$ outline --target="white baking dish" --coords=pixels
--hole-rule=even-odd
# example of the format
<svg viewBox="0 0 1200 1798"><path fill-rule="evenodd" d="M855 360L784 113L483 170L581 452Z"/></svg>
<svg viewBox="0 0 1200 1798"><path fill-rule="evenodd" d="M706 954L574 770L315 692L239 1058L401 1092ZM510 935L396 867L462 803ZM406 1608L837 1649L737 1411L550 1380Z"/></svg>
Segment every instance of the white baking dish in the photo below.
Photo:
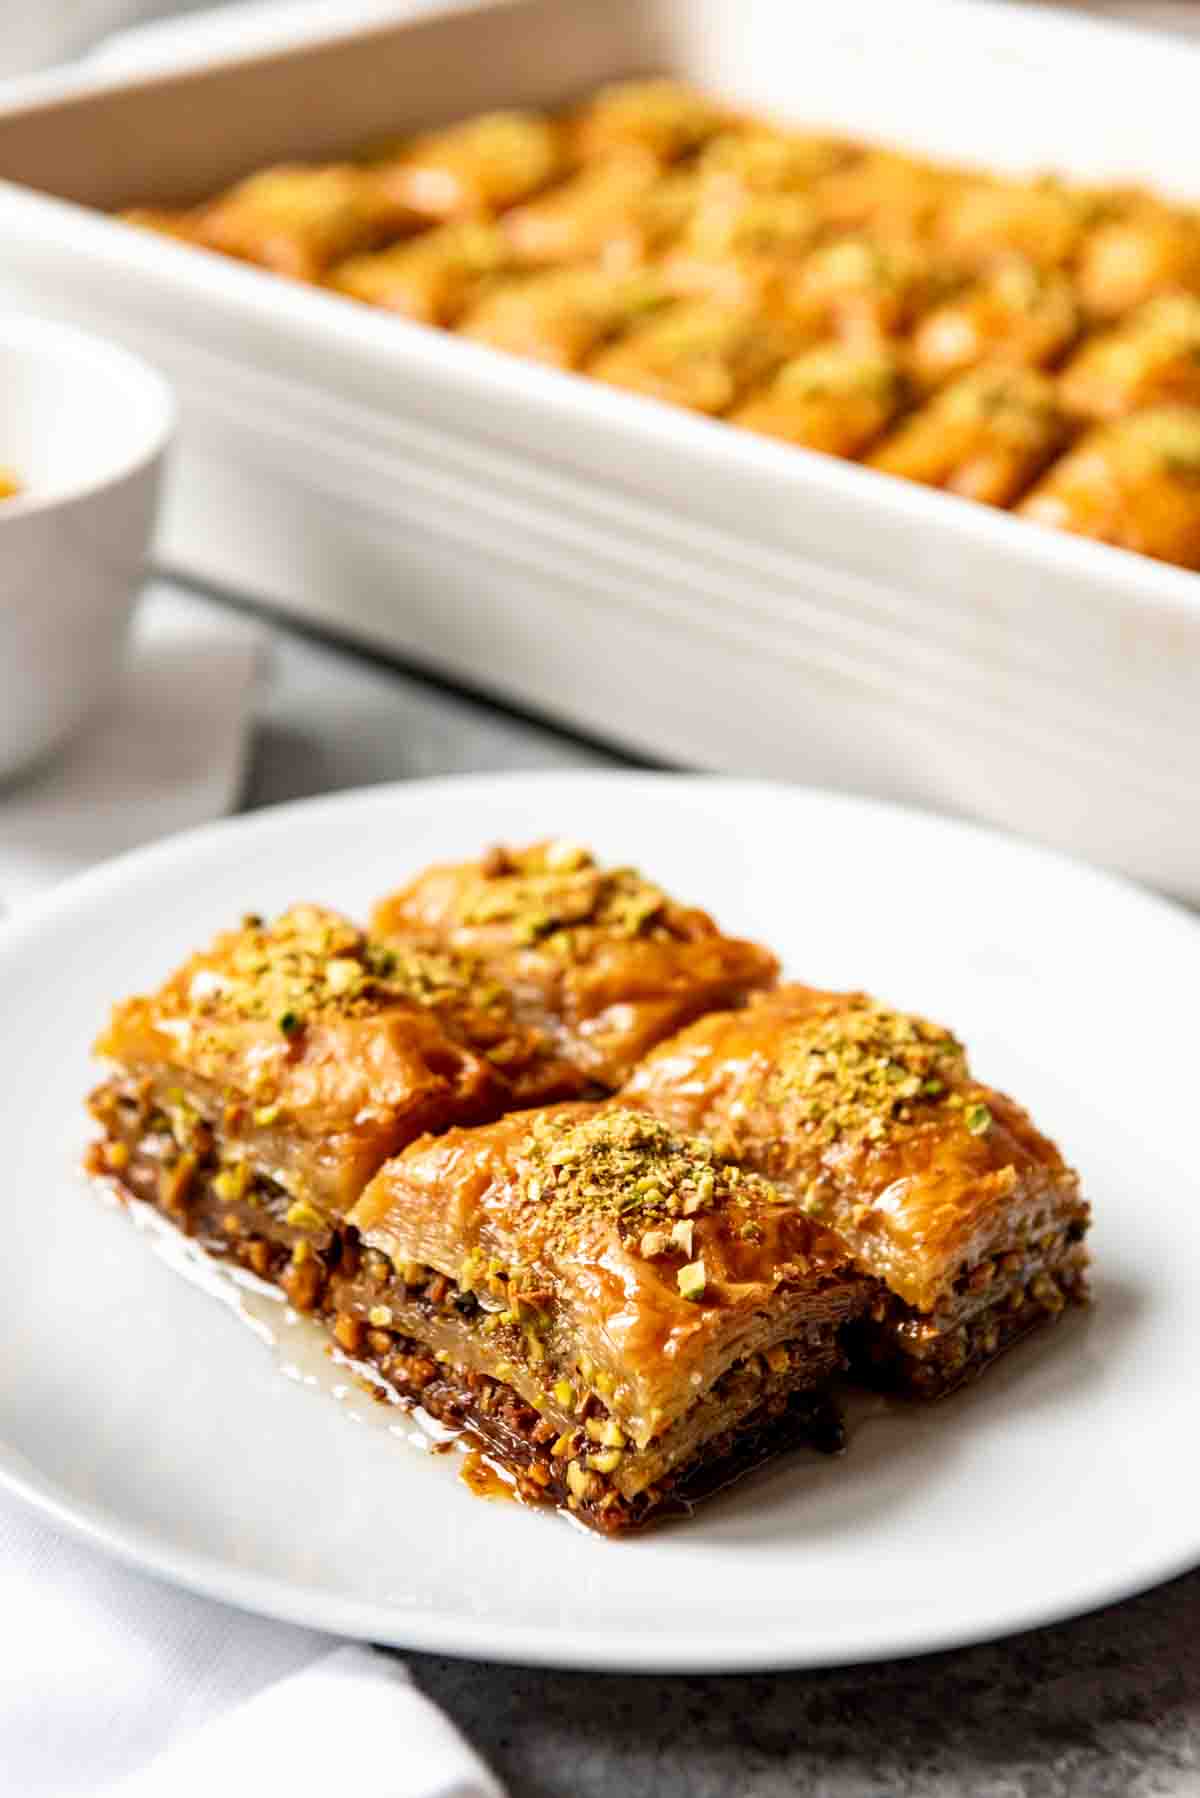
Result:
<svg viewBox="0 0 1200 1798"><path fill-rule="evenodd" d="M128 229L84 208L202 193L256 164L295 154L334 154L365 138L504 102L556 103L614 76L663 67L772 112L1003 168L1056 167L1089 178L1132 178L1180 193L1195 182L1200 49L1126 30L959 0L843 0L836 9L799 8L787 0L522 0L343 30L279 52L141 79L85 76L41 82L0 114L0 289L123 338L157 360L178 385L182 451L160 544L164 562L431 664L647 751L712 767L796 776L966 809L1199 898L1200 578L530 364Z"/></svg>

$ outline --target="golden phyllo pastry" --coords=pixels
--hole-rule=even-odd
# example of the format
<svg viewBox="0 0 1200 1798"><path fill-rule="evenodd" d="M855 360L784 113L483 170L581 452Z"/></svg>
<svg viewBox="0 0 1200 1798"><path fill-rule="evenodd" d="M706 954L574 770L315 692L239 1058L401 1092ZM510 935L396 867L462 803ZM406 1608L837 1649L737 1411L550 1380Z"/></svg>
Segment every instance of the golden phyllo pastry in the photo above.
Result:
<svg viewBox="0 0 1200 1798"><path fill-rule="evenodd" d="M768 376L796 348L801 347L804 334L776 321L767 324L752 308L725 307L703 301L681 301L661 311L590 362L588 372L604 382L703 413L717 415L728 411L748 390Z"/></svg>
<svg viewBox="0 0 1200 1798"><path fill-rule="evenodd" d="M878 240L898 241L906 246L927 239L940 209L960 183L956 171L897 151L871 148L813 181L808 190L825 224L833 230L846 232L865 231Z"/></svg>
<svg viewBox="0 0 1200 1798"><path fill-rule="evenodd" d="M304 281L318 281L337 260L372 247L413 228L416 221L411 210L394 200L370 172L351 165L284 165L252 175L211 204L197 211L189 231L200 245Z"/></svg>
<svg viewBox="0 0 1200 1798"><path fill-rule="evenodd" d="M443 1418L468 1424L504 1469L602 1530L623 1530L685 1504L787 1440L837 1442L837 1421L822 1390L841 1365L840 1328L866 1305L869 1285L851 1271L845 1246L767 1182L722 1164L710 1145L625 1108L574 1105L506 1118L492 1126L423 1140L380 1170L350 1218L371 1265L330 1285L337 1337L352 1354L372 1350L383 1375L405 1392L416 1379L422 1403Z"/></svg>
<svg viewBox="0 0 1200 1798"><path fill-rule="evenodd" d="M643 202L660 188L660 166L650 153L634 148L597 159L545 193L507 212L502 225L517 254L526 264L543 265L614 261L642 231Z"/></svg>
<svg viewBox="0 0 1200 1798"><path fill-rule="evenodd" d="M917 324L911 338L909 356L912 371L919 384L932 389L984 362L1044 368L1059 360L1080 333L1081 313L1070 280L1058 270L1044 270L1023 258L1000 261L977 280L940 302Z"/></svg>
<svg viewBox="0 0 1200 1798"><path fill-rule="evenodd" d="M375 944L345 918L318 907L298 905L270 924L252 918L188 960L156 993L118 1003L96 1049L119 1070L95 1098L96 1111L118 1143L117 1163L163 1179L184 1219L195 1205L220 1207L223 1190L238 1201L256 1197L276 1223L295 1222L295 1206L330 1223L342 1215L381 1162L422 1131L579 1091L586 1082L557 1055L548 1033L514 1017L510 997L469 958Z"/></svg>
<svg viewBox="0 0 1200 1798"><path fill-rule="evenodd" d="M877 239L852 233L819 246L804 260L789 288L789 300L794 314L814 328L856 346L870 348L898 338L913 325L938 292L938 284L926 253L912 243Z"/></svg>
<svg viewBox="0 0 1200 1798"><path fill-rule="evenodd" d="M1067 442L1069 428L1051 380L1030 370L984 367L958 379L901 424L867 459L871 467L988 504L1004 506L1016 499Z"/></svg>
<svg viewBox="0 0 1200 1798"><path fill-rule="evenodd" d="M1068 187L1054 178L1026 181L988 177L961 181L939 209L934 235L939 247L963 266L982 267L1015 254L1044 268L1065 268L1079 251L1095 213L1095 201L1085 191Z"/></svg>
<svg viewBox="0 0 1200 1798"><path fill-rule="evenodd" d="M1143 198L1112 218L1105 219L1088 234L1080 253L1075 273L1081 303L1090 314L1101 319L1117 319L1158 294L1179 291L1200 294L1200 217Z"/></svg>
<svg viewBox="0 0 1200 1798"><path fill-rule="evenodd" d="M662 1046L636 1071L621 1101L644 1108L677 1129L704 1132L722 1155L783 1184L808 1214L840 1232L861 1267L885 1288L861 1329L860 1365L918 1394L935 1395L974 1375L1011 1342L1085 1294L1083 1237L1089 1217L1075 1174L1017 1104L973 1079L962 1045L942 1027L882 1005L863 994L831 994L793 984L758 998L744 1012L710 1015Z"/></svg>
<svg viewBox="0 0 1200 1798"><path fill-rule="evenodd" d="M907 385L897 357L885 350L860 350L844 345L822 346L784 364L770 383L731 414L731 421L753 431L835 455L851 458L862 454L890 425L906 401Z"/></svg>
<svg viewBox="0 0 1200 1798"><path fill-rule="evenodd" d="M577 368L593 353L660 305L666 297L661 284L649 272L617 275L595 268L555 269L509 280L494 290L467 314L460 327L462 336L529 358L563 368Z"/></svg>
<svg viewBox="0 0 1200 1798"><path fill-rule="evenodd" d="M479 861L433 867L376 906L371 929L379 939L399 945L419 945L468 954L512 995L517 1017L550 1033L560 1053L602 1086L617 1086L653 1043L708 1009L742 1002L750 992L772 984L777 971L776 957L754 943L725 936L705 912L679 903L631 868L603 868L586 849L564 842L549 842L522 849L495 849Z"/></svg>
<svg viewBox="0 0 1200 1798"><path fill-rule="evenodd" d="M739 195L802 192L814 180L853 161L857 153L852 145L829 136L779 129L748 128L723 132L709 140L699 155L698 170L708 184Z"/></svg>
<svg viewBox="0 0 1200 1798"><path fill-rule="evenodd" d="M1200 297L1182 294L1152 299L1111 331L1089 338L1068 364L1061 378L1061 395L1068 410L1084 418L1098 420L1117 418L1144 408L1170 402L1200 406Z"/></svg>
<svg viewBox="0 0 1200 1798"><path fill-rule="evenodd" d="M375 253L356 256L338 264L329 274L329 285L350 297L423 323L450 327L515 266L509 243L496 226L478 220L445 225Z"/></svg>
<svg viewBox="0 0 1200 1798"><path fill-rule="evenodd" d="M572 153L585 160L621 149L638 148L647 151L664 163L671 162L696 149L730 124L730 112L708 96L681 83L665 78L620 82L604 88L574 115L568 126Z"/></svg>
<svg viewBox="0 0 1200 1798"><path fill-rule="evenodd" d="M697 183L695 203L685 226L662 259L662 275L666 284L680 296L701 296L730 307L751 306L766 314L789 312L796 267L816 236L817 222L811 206L802 195L791 193L739 193L707 178Z"/></svg>
<svg viewBox="0 0 1200 1798"><path fill-rule="evenodd" d="M1192 569L1200 569L1200 407L1160 407L1096 428L1054 466L1020 504L1019 511L1026 518Z"/></svg>
<svg viewBox="0 0 1200 1798"><path fill-rule="evenodd" d="M487 217L530 196L551 181L563 167L562 137L555 123L537 114L517 111L498 111L463 121L448 128L375 150L370 165L394 200L423 218L435 221Z"/></svg>

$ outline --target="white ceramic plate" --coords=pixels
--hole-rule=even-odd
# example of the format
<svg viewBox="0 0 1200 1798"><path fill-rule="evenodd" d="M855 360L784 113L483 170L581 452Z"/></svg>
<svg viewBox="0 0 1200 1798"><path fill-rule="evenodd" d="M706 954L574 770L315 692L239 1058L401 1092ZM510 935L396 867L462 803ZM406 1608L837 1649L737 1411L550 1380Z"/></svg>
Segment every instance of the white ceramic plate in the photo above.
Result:
<svg viewBox="0 0 1200 1798"><path fill-rule="evenodd" d="M1200 1561L1195 1399L1200 1333L1195 1029L1200 1012L1200 928L1185 915L1117 881L975 829L835 796L758 784L619 775L564 774L417 783L289 807L203 830L121 860L68 885L0 936L0 983L5 1005L0 1088L5 1146L6 1375L0 1385L0 1477L56 1516L138 1564L208 1594L318 1627L410 1647L497 1659L626 1670L722 1670L826 1664L935 1649L1063 1617L1131 1593ZM974 1390L928 1410L868 1411L841 1460L796 1456L735 1487L687 1522L623 1544L596 1539L549 1515L474 1498L456 1476L456 1457L422 1454L391 1432L398 1415L362 1399L333 1403L327 1363L274 1305L276 1349L173 1269L123 1213L101 1203L76 1174L90 1041L112 997L155 981L201 938L243 913L309 897L356 910L425 861L550 832L576 835L710 906L725 925L775 943L792 972L831 986L858 984L952 1022L967 1039L980 1075L1019 1094L1079 1165L1095 1207L1096 1305L1014 1352Z"/></svg>

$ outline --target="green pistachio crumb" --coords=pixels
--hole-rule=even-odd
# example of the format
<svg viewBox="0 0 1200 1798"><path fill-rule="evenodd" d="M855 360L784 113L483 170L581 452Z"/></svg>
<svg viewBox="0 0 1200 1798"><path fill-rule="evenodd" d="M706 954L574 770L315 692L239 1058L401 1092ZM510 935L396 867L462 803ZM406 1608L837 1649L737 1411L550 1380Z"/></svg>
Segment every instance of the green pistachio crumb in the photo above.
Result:
<svg viewBox="0 0 1200 1798"><path fill-rule="evenodd" d="M703 1259L682 1266L677 1275L677 1283L681 1296L696 1303L704 1294L707 1283L705 1267Z"/></svg>

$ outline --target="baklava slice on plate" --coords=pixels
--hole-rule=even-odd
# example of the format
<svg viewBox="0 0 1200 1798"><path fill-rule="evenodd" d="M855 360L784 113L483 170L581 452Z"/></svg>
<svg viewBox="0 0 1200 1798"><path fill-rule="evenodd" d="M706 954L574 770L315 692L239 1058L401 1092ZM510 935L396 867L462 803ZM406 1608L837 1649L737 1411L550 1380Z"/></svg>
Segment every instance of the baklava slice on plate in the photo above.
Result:
<svg viewBox="0 0 1200 1798"><path fill-rule="evenodd" d="M685 1506L784 1445L840 1446L840 1423L826 1385L843 1364L842 1328L867 1302L871 1284L853 1272L844 1243L768 1182L719 1161L708 1142L676 1133L656 1119L618 1106L575 1104L507 1117L489 1126L424 1139L381 1168L350 1216L359 1239L352 1262L329 1283L334 1335L349 1355L369 1359L394 1392L452 1426L468 1428L525 1496L551 1500L604 1532L619 1532Z"/></svg>
<svg viewBox="0 0 1200 1798"><path fill-rule="evenodd" d="M295 1287L294 1302L308 1310L317 1299L346 1214L380 1164L426 1130L494 1117L511 1107L578 1093L585 1081L557 1054L548 1034L515 1019L506 991L465 958L378 946L340 915L312 906L296 906L269 925L252 917L182 965L155 994L118 1003L97 1049L116 1069L90 1100L105 1135L92 1150L91 1164L210 1247Z"/></svg>
<svg viewBox="0 0 1200 1798"><path fill-rule="evenodd" d="M739 1005L751 991L772 985L777 973L777 958L758 944L724 935L704 911L682 904L630 867L604 868L587 849L562 840L516 849L497 847L480 860L434 866L376 906L372 923L374 935L399 947L424 947L469 955L511 995L517 1020L548 1033L561 1055L601 1088L617 1087L652 1045L706 1011Z"/></svg>
<svg viewBox="0 0 1200 1798"><path fill-rule="evenodd" d="M678 1128L709 1133L719 1153L782 1184L811 1216L830 1225L847 1241L861 1270L879 1279L882 1289L857 1332L857 1369L917 1396L936 1396L974 1377L1003 1349L1086 1294L1084 1238L1090 1216L1075 1174L1017 1104L973 1079L962 1046L951 1033L921 1018L889 1009L866 995L829 993L790 984L757 999L741 1013L708 1016L659 1048L636 1072L621 1096Z"/></svg>

